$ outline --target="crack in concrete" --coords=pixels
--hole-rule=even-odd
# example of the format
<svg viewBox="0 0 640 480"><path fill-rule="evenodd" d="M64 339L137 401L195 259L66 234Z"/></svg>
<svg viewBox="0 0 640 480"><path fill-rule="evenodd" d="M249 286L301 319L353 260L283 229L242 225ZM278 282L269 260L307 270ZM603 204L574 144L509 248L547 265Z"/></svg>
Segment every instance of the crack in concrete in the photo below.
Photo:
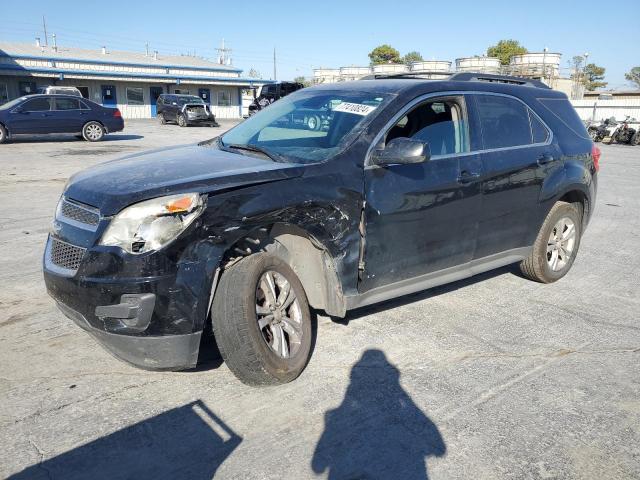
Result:
<svg viewBox="0 0 640 480"><path fill-rule="evenodd" d="M52 474L49 469L46 468L43 463L44 462L45 454L35 442L30 438L28 438L28 440L31 446L35 449L38 454L40 458L38 462L37 466L45 472L48 479L53 480L53 478Z"/></svg>
<svg viewBox="0 0 640 480"><path fill-rule="evenodd" d="M461 361L478 358L497 358L501 357L510 358L533 358L537 357L542 358L552 358L561 357L574 354L592 355L597 354L637 353L640 352L640 347L635 348L606 349L598 350L587 350L561 349L550 352L536 353L523 353L521 354L506 352L474 353L464 355L455 360Z"/></svg>

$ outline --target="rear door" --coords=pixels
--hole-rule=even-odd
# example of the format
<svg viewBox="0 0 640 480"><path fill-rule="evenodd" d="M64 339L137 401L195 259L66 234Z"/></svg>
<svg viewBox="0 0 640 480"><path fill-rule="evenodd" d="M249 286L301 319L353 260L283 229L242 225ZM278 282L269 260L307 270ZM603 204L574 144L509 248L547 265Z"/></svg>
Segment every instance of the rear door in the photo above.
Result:
<svg viewBox="0 0 640 480"><path fill-rule="evenodd" d="M13 109L10 115L10 132L17 134L24 134L51 133L54 128L54 121L51 114L51 109L52 97L37 97L26 101L16 108Z"/></svg>
<svg viewBox="0 0 640 480"><path fill-rule="evenodd" d="M81 110L81 103L79 99L64 97L55 97L51 114L54 122L53 127L55 133L76 133L81 132L83 124L87 119L88 110Z"/></svg>
<svg viewBox="0 0 640 480"><path fill-rule="evenodd" d="M431 160L416 164L401 164L365 167L365 192L366 200L364 212L365 234L363 262L359 288L361 292L467 263L473 258L481 203L480 180L483 166L479 155L471 151L466 99L463 95L444 96L417 99L397 115L386 129L374 148L382 148L394 138L404 137L422 141L431 145Z"/></svg>
<svg viewBox="0 0 640 480"><path fill-rule="evenodd" d="M559 151L551 142L551 132L541 119L522 101L512 96L486 93L474 95L474 101L470 107L476 111L482 134L483 148L482 159L484 174L482 184L483 206L479 227L475 259L531 245L539 227L538 216L540 194L544 180L554 168L561 168Z"/></svg>

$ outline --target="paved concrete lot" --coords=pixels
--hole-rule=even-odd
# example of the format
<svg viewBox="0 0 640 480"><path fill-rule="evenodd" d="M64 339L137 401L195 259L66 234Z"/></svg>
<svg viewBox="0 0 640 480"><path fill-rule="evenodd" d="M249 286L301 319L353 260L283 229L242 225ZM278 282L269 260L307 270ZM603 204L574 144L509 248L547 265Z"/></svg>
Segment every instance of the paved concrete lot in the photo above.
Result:
<svg viewBox="0 0 640 480"><path fill-rule="evenodd" d="M356 312L340 324L320 316L316 349L308 368L296 382L280 387L254 390L239 383L219 359L211 355L196 372L156 373L134 369L112 358L86 334L59 313L45 293L39 262L55 205L67 178L79 169L135 151L207 139L224 129L163 127L144 121L129 121L126 130L97 145L75 140L31 139L0 146L0 281L0 476L21 479L129 478L134 479L285 479L324 478L339 479L498 478L640 478L640 147L604 146L597 208L572 272L558 284L542 285L526 281L512 267Z"/></svg>

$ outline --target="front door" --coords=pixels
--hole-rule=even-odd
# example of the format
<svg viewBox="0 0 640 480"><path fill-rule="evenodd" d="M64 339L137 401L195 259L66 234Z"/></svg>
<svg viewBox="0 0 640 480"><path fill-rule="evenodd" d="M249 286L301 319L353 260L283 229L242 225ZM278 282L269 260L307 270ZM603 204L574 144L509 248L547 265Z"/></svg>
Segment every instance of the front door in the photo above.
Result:
<svg viewBox="0 0 640 480"><path fill-rule="evenodd" d="M476 253L476 259L532 245L540 227L539 210L540 195L544 180L553 169L561 168L560 155L556 147L549 143L550 133L541 120L521 101L513 97L491 94L477 94L474 104L482 131L483 149L482 157L484 173L482 185L483 193L483 209L480 220Z"/></svg>
<svg viewBox="0 0 640 480"><path fill-rule="evenodd" d="M150 97L151 113L152 117L156 117L157 115L157 101L159 97L163 92L163 88L161 87L156 87L152 86L151 88L150 86Z"/></svg>
<svg viewBox="0 0 640 480"><path fill-rule="evenodd" d="M26 101L18 107L11 111L9 129L16 134L25 134L50 133L55 132L55 121L52 116L52 97L43 97L34 98Z"/></svg>
<svg viewBox="0 0 640 480"><path fill-rule="evenodd" d="M117 108L117 101L116 90L114 85L101 85L102 99L102 106L109 108Z"/></svg>
<svg viewBox="0 0 640 480"><path fill-rule="evenodd" d="M424 163L377 166L367 166L365 170L365 234L363 262L359 288L360 292L467 263L473 258L481 203L480 178L482 171L480 155L470 153L470 141L465 97L461 96L429 97L410 108L388 129L376 148L382 148L394 138L404 137L429 143L432 158Z"/></svg>

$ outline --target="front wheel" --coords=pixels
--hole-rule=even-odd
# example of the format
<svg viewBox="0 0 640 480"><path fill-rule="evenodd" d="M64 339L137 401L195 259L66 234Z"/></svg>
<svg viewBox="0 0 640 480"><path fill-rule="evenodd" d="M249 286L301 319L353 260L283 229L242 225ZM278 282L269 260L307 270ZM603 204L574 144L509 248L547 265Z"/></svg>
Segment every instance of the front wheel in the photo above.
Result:
<svg viewBox="0 0 640 480"><path fill-rule="evenodd" d="M557 202L547 216L539 232L529 257L521 262L520 267L523 274L530 279L543 283L551 283L557 281L568 273L576 257L580 243L582 231L582 205L563 202Z"/></svg>
<svg viewBox="0 0 640 480"><path fill-rule="evenodd" d="M303 286L294 272L284 261L270 253L261 252L250 256L231 266L223 274L217 288L211 312L213 331L222 356L230 370L245 384L256 386L288 383L297 378L304 369L311 355L313 330L311 313Z"/></svg>
<svg viewBox="0 0 640 480"><path fill-rule="evenodd" d="M92 121L85 124L82 131L82 135L85 140L92 142L96 142L102 140L105 134L104 128L99 122Z"/></svg>
<svg viewBox="0 0 640 480"><path fill-rule="evenodd" d="M640 145L640 130L636 132L631 139L630 144L636 146Z"/></svg>
<svg viewBox="0 0 640 480"><path fill-rule="evenodd" d="M3 125L0 125L0 144L5 143L7 140L7 136L8 138L7 132Z"/></svg>

